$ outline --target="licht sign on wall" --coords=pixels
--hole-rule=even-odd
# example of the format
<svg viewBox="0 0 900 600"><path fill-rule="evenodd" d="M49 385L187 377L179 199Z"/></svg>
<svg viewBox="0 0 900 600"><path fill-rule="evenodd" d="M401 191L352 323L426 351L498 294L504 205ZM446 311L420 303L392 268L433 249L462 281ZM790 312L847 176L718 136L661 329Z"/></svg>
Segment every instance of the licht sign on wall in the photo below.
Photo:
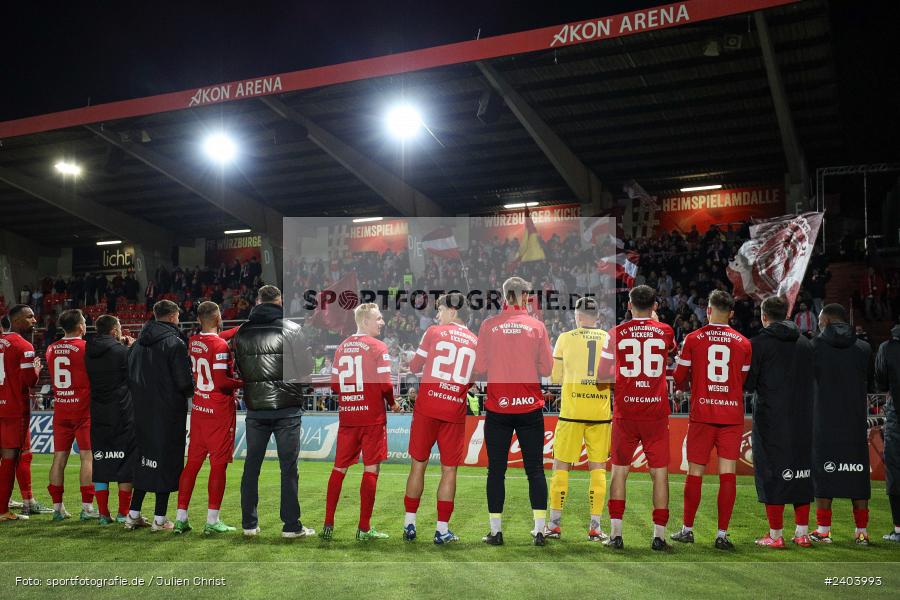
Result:
<svg viewBox="0 0 900 600"><path fill-rule="evenodd" d="M531 208L528 212L541 238L546 241L557 235L561 240L571 235L580 235L581 206L577 204L563 204L559 205ZM525 209L505 211L496 214L481 216L474 216L469 219L470 240L478 242L488 242L494 240L503 241L522 238L526 214Z"/></svg>
<svg viewBox="0 0 900 600"><path fill-rule="evenodd" d="M657 232L662 233L676 230L686 234L695 225L702 234L715 224L746 222L752 219L762 219L780 216L785 213L785 194L783 186L761 186L752 188L724 189L682 193L678 195L657 198Z"/></svg>
<svg viewBox="0 0 900 600"><path fill-rule="evenodd" d="M121 245L117 246L101 246L73 247L72 273L104 273L108 274L119 273L133 269L135 265L135 256L134 247L130 245Z"/></svg>

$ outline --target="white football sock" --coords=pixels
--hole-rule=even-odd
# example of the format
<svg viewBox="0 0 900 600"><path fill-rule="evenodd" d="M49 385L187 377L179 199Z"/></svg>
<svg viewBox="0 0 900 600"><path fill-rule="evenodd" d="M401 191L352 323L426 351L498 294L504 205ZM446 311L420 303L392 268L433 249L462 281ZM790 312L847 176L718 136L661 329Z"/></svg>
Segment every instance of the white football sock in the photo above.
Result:
<svg viewBox="0 0 900 600"><path fill-rule="evenodd" d="M534 518L534 528L533 533L543 532L546 524L546 518Z"/></svg>
<svg viewBox="0 0 900 600"><path fill-rule="evenodd" d="M437 521L436 525L436 529L439 533L444 534L448 533L449 530L448 523L443 521Z"/></svg>
<svg viewBox="0 0 900 600"><path fill-rule="evenodd" d="M54 503L53 506L54 511L58 512L62 512L64 510L64 506L62 502L58 503Z"/></svg>
<svg viewBox="0 0 900 600"><path fill-rule="evenodd" d="M219 521L219 517L220 509L208 509L207 518L207 524L213 525Z"/></svg>
<svg viewBox="0 0 900 600"><path fill-rule="evenodd" d="M561 522L562 510L554 509L550 509L550 522L553 527L561 527Z"/></svg>
<svg viewBox="0 0 900 600"><path fill-rule="evenodd" d="M727 531L723 530L718 530L717 533L717 538L723 538L727 536Z"/></svg>
<svg viewBox="0 0 900 600"><path fill-rule="evenodd" d="M830 534L831 527L830 526L818 525L817 530L818 533L823 534Z"/></svg>
<svg viewBox="0 0 900 600"><path fill-rule="evenodd" d="M140 512L136 510L129 510L128 515L129 519L136 520L140 518Z"/></svg>
<svg viewBox="0 0 900 600"><path fill-rule="evenodd" d="M495 535L502 530L501 527L501 518L499 515L495 517L490 517L490 523L491 535Z"/></svg>
<svg viewBox="0 0 900 600"><path fill-rule="evenodd" d="M158 525L163 525L166 521L166 516L164 515L154 515L154 523Z"/></svg>
<svg viewBox="0 0 900 600"><path fill-rule="evenodd" d="M84 503L83 501L82 506L82 510L89 513L94 511L93 510L93 503Z"/></svg>
<svg viewBox="0 0 900 600"><path fill-rule="evenodd" d="M899 534L900 534L900 526L896 526L896 524L894 528L894 533Z"/></svg>
<svg viewBox="0 0 900 600"><path fill-rule="evenodd" d="M779 529L775 530L770 528L770 537L774 540L776 540L783 537L783 529Z"/></svg>
<svg viewBox="0 0 900 600"><path fill-rule="evenodd" d="M666 526L662 525L654 524L654 537L657 537L661 539L665 539L666 535Z"/></svg>
<svg viewBox="0 0 900 600"><path fill-rule="evenodd" d="M622 534L622 519L610 519L610 537L620 537Z"/></svg>
<svg viewBox="0 0 900 600"><path fill-rule="evenodd" d="M188 513L187 509L177 509L176 516L176 520L181 521L187 521L188 519Z"/></svg>
<svg viewBox="0 0 900 600"><path fill-rule="evenodd" d="M589 529L597 530L598 531L602 531L601 520L601 515L590 515L590 524Z"/></svg>
<svg viewBox="0 0 900 600"><path fill-rule="evenodd" d="M795 537L798 537L807 536L809 531L808 525L803 526L799 525L797 525L795 529Z"/></svg>
<svg viewBox="0 0 900 600"><path fill-rule="evenodd" d="M682 531L685 532L690 532L692 531L692 527L691 527L684 525L683 524Z"/></svg>
<svg viewBox="0 0 900 600"><path fill-rule="evenodd" d="M411 524L416 526L416 517L417 513L405 512L404 527L405 527Z"/></svg>
<svg viewBox="0 0 900 600"><path fill-rule="evenodd" d="M867 528L856 528L855 533L855 535L859 535L861 533L868 535L867 532Z"/></svg>

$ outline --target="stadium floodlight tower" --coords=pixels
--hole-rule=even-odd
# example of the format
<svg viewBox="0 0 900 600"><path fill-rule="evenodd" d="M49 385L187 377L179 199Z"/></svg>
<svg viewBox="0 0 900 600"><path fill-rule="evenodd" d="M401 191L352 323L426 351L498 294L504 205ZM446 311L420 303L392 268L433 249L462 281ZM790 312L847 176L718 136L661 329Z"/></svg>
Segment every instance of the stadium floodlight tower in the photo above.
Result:
<svg viewBox="0 0 900 600"><path fill-rule="evenodd" d="M223 165L231 162L237 154L237 147L233 139L223 132L216 132L208 136L205 140L203 146L205 153L213 160Z"/></svg>

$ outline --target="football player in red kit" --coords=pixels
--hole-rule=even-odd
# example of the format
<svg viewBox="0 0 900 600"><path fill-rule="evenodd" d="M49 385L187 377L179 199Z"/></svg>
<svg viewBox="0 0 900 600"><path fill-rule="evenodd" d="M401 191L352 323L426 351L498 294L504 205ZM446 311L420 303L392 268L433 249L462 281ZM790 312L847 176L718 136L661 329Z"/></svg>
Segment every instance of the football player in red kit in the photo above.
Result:
<svg viewBox="0 0 900 600"><path fill-rule="evenodd" d="M703 474L713 448L717 449L719 478L718 509L718 531L714 546L718 549L731 551L734 547L726 534L736 498L736 463L739 456L744 417L743 385L751 366L752 347L750 340L728 326L733 314L734 300L727 292L716 290L709 295L707 311L708 324L686 336L677 363L674 376L676 385L682 390L690 380L690 419L686 448L689 470L685 480L683 528L671 537L678 542L694 543L692 527L701 496Z"/></svg>
<svg viewBox="0 0 900 600"><path fill-rule="evenodd" d="M190 433L187 462L179 480L178 507L173 533L182 534L192 530L188 520L188 508L198 473L208 455L211 469L208 484L208 504L207 519L203 531L206 535L235 531L218 518L225 489L227 465L233 460L236 418L236 405L233 397L234 391L242 387L242 382L234 377L233 357L226 341L217 334L222 321L219 306L210 300L199 304L197 315L201 325L201 332L189 339L189 352L195 384L190 421Z"/></svg>
<svg viewBox="0 0 900 600"><path fill-rule="evenodd" d="M394 398L391 380L391 361L386 344L376 338L381 335L385 323L377 304L361 304L354 311L358 332L344 340L336 349L332 371L332 388L339 397L339 424L335 464L328 483L325 519L321 537L326 540L333 539L334 515L347 469L358 461L362 453L364 469L360 490L360 515L357 536L359 540L383 539L390 536L372 529L370 522L373 509L380 463L387 459L386 403L396 412L402 410Z"/></svg>
<svg viewBox="0 0 900 600"><path fill-rule="evenodd" d="M54 452L48 488L53 504L53 521L61 521L71 516L66 510L63 502L64 488L64 472L74 441L77 441L80 460L80 487L82 502L81 521L99 518L99 513L93 509L94 488L93 483L90 427L90 384L85 365L85 353L86 343L83 337L86 332L86 322L80 309L69 309L60 314L58 324L65 332L65 337L47 346L46 359L53 388L54 400L53 426Z"/></svg>
<svg viewBox="0 0 900 600"><path fill-rule="evenodd" d="M30 389L37 381L42 367L32 345L23 336L30 335L36 321L32 309L25 305L19 304L9 308L10 331L0 335L0 522L10 521L27 518L10 512L8 506L16 476L16 468L21 452L27 448L28 432L30 420Z"/></svg>
<svg viewBox="0 0 900 600"><path fill-rule="evenodd" d="M665 540L665 529L669 516L668 504L669 422L670 406L665 369L668 355L675 350L674 333L669 325L659 322L656 316L655 291L650 286L638 285L629 292L629 308L634 318L621 324L614 329L607 346L601 354L600 373L609 373L610 368L615 368L614 408L611 453L612 473L608 506L611 522L611 533L607 545L616 549L623 549L622 520L625 510L627 476L638 445L642 445L649 469L653 487L652 491L654 532L650 548L656 551L666 551L672 549Z"/></svg>
<svg viewBox="0 0 900 600"><path fill-rule="evenodd" d="M462 464L465 448L465 420L467 395L476 358L477 336L465 326L468 314L465 297L457 292L437 298L438 324L427 329L409 366L411 373L422 373L415 405L410 435L409 450L412 462L404 499L405 509L404 539L411 541L416 538L416 514L424 486L424 475L433 445L437 442L441 464L441 478L437 493L437 520L434 544L443 544L458 541L458 537L451 532L448 525L453 509L456 486L457 467Z"/></svg>

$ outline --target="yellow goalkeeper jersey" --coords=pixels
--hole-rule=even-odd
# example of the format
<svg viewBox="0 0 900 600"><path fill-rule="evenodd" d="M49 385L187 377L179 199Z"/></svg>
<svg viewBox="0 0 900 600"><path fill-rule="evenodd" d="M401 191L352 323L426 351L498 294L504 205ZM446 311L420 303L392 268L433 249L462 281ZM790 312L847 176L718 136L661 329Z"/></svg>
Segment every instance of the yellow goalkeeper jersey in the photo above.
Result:
<svg viewBox="0 0 900 600"><path fill-rule="evenodd" d="M602 390L596 387L598 365L601 351L608 337L608 333L598 328L577 328L559 335L554 351L554 364L551 378L553 382L562 386L560 418L576 421L596 422L611 420L611 404L610 385L605 385Z"/></svg>

